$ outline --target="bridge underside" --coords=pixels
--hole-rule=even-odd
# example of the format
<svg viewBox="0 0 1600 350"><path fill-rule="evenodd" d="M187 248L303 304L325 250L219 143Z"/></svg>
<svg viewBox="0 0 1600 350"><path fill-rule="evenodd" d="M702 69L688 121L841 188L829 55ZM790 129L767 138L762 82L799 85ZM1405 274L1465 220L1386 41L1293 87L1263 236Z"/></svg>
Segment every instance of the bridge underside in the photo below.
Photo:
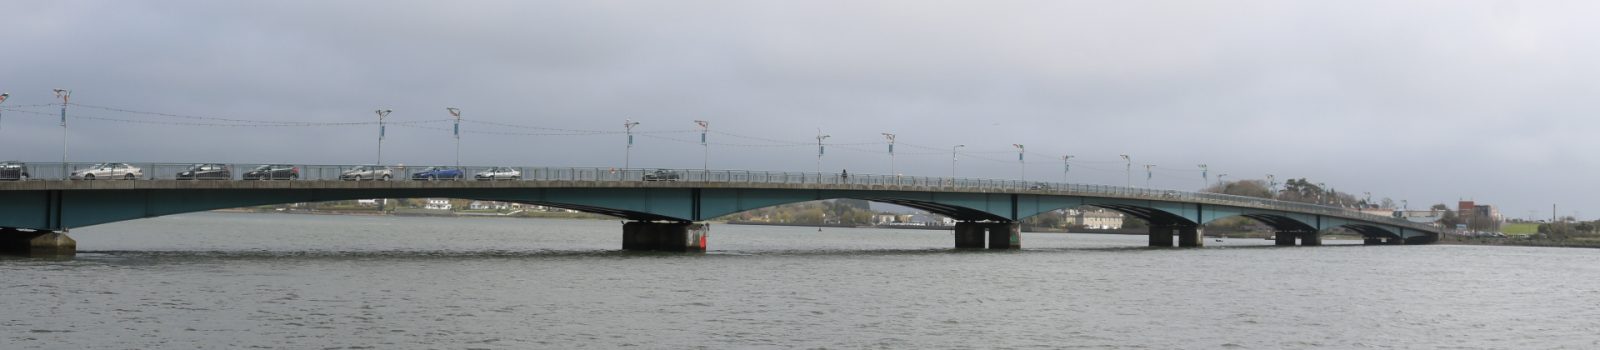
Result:
<svg viewBox="0 0 1600 350"><path fill-rule="evenodd" d="M1240 216L1253 219L1314 245L1318 232L1341 226L1371 239L1410 244L1433 243L1438 234L1380 224L1311 214L1173 201L1030 194L916 191L729 188L582 187L554 188L464 188L458 186L407 188L268 188L53 190L0 190L0 228L23 229L44 232L62 232L70 228L165 215L218 209L290 203L383 198L454 198L534 204L613 216L640 223L687 224L753 209L806 201L849 198L902 205L949 217L968 225L956 227L957 246L971 247L975 230L986 231L990 246L1011 249L1021 246L1015 223L1023 218L1059 209L1092 206L1116 211L1150 222L1152 246L1172 246L1175 235L1180 246L1203 246L1203 224L1224 217ZM656 232L661 230L649 228L634 232ZM967 239L961 238L965 226Z"/></svg>

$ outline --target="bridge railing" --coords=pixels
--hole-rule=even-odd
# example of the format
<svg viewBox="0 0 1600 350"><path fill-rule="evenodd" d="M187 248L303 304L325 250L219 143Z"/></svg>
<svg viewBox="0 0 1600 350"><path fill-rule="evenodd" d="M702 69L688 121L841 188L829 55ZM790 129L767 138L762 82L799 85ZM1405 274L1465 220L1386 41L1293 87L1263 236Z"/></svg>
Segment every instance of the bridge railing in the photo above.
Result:
<svg viewBox="0 0 1600 350"><path fill-rule="evenodd" d="M934 190L1000 192L1019 192L1204 203L1327 215L1426 230L1437 230L1431 226L1393 217L1369 214L1346 208L1213 193L1102 185L973 178L957 178L836 173L685 169L632 169L565 167L541 167L437 166L448 169L460 169L462 180L473 181L478 174L497 168L511 168L519 174L513 181L639 182L656 181L767 184L810 184L871 186L894 190ZM352 179L343 175L364 165L314 165L277 163L294 168L293 179L303 181L335 181ZM30 163L26 165L30 180L67 180L73 172L92 168L101 163L74 162L70 163ZM134 180L171 180L200 163L130 163L139 170L131 173ZM389 172L389 181L418 181L413 177L431 165L396 165L385 167ZM228 180L244 180L244 174L258 167L273 165L257 163L219 163L228 169ZM131 176L129 172L119 172L96 178L121 180ZM363 175L362 180L380 180L381 176ZM290 180L283 177L273 176L266 180ZM447 177L436 180L453 180Z"/></svg>

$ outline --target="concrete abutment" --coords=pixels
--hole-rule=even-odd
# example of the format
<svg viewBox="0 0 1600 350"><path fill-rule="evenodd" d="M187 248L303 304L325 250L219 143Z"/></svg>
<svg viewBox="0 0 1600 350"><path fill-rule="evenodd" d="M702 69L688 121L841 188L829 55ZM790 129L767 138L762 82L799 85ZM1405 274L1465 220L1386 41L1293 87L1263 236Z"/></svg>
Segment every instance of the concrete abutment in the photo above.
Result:
<svg viewBox="0 0 1600 350"><path fill-rule="evenodd" d="M682 222L660 222L630 221L623 224L623 249L634 251L700 252L706 251L709 232L709 224Z"/></svg>
<svg viewBox="0 0 1600 350"><path fill-rule="evenodd" d="M8 228L0 229L0 254L31 257L71 257L76 255L76 241L63 233L48 231L24 231Z"/></svg>

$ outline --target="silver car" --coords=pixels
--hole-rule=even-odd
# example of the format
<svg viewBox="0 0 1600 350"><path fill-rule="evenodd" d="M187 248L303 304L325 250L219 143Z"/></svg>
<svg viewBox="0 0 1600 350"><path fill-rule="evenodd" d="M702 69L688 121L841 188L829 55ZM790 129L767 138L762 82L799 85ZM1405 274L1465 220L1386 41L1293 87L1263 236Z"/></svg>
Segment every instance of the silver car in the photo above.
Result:
<svg viewBox="0 0 1600 350"><path fill-rule="evenodd" d="M515 168L507 167L495 167L475 174L475 179L482 181L509 180L516 180L521 179L521 172Z"/></svg>
<svg viewBox="0 0 1600 350"><path fill-rule="evenodd" d="M340 176L341 180L353 181L374 180L389 181L392 177L392 172L387 166L358 166L356 168L342 172Z"/></svg>
<svg viewBox="0 0 1600 350"><path fill-rule="evenodd" d="M73 171L70 175L70 179L75 180L119 179L128 180L133 180L143 176L142 169L126 163L100 163L89 167Z"/></svg>

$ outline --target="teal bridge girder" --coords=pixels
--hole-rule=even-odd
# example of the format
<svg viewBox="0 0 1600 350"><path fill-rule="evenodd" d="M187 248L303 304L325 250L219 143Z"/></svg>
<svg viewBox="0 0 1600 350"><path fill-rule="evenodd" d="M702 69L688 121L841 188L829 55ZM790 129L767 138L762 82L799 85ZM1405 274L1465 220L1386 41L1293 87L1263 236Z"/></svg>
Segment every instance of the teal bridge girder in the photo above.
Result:
<svg viewBox="0 0 1600 350"><path fill-rule="evenodd" d="M1425 225L1337 208L1225 195L1091 185L1049 186L1003 180L975 183L962 179L879 177L858 175L845 178L818 173L815 179L772 181L654 181L595 179L495 181L348 181L322 180L276 181L189 181L167 180L114 181L75 181L59 180L0 182L0 227L52 231L188 212L273 204L379 198L454 198L534 204L608 215L632 220L692 222L770 206L816 200L848 198L904 205L966 221L1012 222L1055 210L1088 206L1109 209L1146 220L1155 225L1193 227L1236 215L1260 221L1280 231L1318 231L1343 227L1369 237L1392 237L1423 244L1438 239L1438 229Z"/></svg>

